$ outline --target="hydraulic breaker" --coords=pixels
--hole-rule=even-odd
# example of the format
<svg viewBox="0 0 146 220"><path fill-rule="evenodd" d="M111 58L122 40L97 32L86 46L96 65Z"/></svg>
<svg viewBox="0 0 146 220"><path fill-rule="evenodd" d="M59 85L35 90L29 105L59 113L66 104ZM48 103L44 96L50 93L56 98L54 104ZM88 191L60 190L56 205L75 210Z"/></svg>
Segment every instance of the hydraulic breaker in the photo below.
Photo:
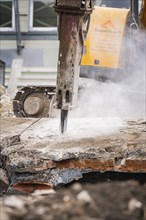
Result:
<svg viewBox="0 0 146 220"><path fill-rule="evenodd" d="M78 90L78 85L80 66L83 48L83 30L88 26L90 15L93 10L93 0L56 0L55 5L55 10L58 15L58 34L60 43L59 50L58 61L58 65L56 89L56 108L61 110L61 133L64 133L67 127L67 123L68 111L73 108L77 106Z"/></svg>

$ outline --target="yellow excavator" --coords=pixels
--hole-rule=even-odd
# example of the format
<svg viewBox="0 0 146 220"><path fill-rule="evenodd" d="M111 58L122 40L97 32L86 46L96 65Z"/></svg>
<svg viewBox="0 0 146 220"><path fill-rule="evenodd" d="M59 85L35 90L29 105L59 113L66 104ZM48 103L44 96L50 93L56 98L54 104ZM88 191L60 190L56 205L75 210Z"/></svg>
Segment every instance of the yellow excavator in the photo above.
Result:
<svg viewBox="0 0 146 220"><path fill-rule="evenodd" d="M132 38L135 33L145 32L146 26L146 0L138 1L140 0L56 0L54 6L58 16L58 35L60 43L59 49L56 87L46 87L25 87L17 93L13 103L14 111L15 115L19 117L50 117L52 107L54 104L56 108L61 110L61 132L64 133L66 129L68 112L71 109L77 106L79 78L79 74L83 77L100 79L104 80L109 79L112 74L113 79L117 79L123 73L133 65L136 61L130 59L131 53L131 48L126 44L126 40ZM129 57L128 66L123 57L125 50ZM141 47L139 40L137 40L138 47ZM145 33L143 39L142 45L144 45L145 37ZM91 66L94 71L90 71ZM36 108L31 108L33 104Z"/></svg>

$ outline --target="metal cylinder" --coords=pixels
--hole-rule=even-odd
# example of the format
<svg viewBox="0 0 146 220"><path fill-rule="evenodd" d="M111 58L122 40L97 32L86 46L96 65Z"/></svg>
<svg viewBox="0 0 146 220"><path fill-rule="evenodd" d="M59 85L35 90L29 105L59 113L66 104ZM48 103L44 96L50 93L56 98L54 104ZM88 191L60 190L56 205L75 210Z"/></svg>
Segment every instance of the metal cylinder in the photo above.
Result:
<svg viewBox="0 0 146 220"><path fill-rule="evenodd" d="M139 7L138 0L131 0L130 3L130 5L131 17L135 19L138 24L138 18L139 14L138 16L139 12Z"/></svg>
<svg viewBox="0 0 146 220"><path fill-rule="evenodd" d="M44 106L43 100L41 98L37 97L31 97L31 96L27 98L24 103L24 109L27 114L31 116L35 116L39 115L43 112Z"/></svg>

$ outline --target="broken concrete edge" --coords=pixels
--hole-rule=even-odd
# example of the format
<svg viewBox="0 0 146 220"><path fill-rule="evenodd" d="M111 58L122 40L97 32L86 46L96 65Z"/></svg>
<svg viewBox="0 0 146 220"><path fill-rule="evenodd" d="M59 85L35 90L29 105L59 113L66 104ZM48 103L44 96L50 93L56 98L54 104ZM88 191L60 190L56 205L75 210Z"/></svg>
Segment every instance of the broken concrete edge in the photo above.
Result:
<svg viewBox="0 0 146 220"><path fill-rule="evenodd" d="M0 168L0 195L4 194L4 192L5 194L9 186L9 182L6 171L4 169Z"/></svg>
<svg viewBox="0 0 146 220"><path fill-rule="evenodd" d="M55 161L50 159L46 160L42 160L40 157L39 160L29 160L28 164L20 163L23 161L18 161L17 166L14 161L4 155L3 163L4 170L7 174L7 178L10 180L10 184L7 186L6 190L10 192L14 190L26 193L31 193L38 189L46 190L68 184L75 180L81 179L85 173L96 172L104 172L108 171L123 172L127 173L128 172L136 173L137 172L142 173L146 173L146 158L142 157L138 159L133 158L129 158L125 159L121 157L108 159L107 158L103 159L103 157L97 157L97 152L93 152L93 148L89 154L90 149L87 150L88 154L81 153L80 158L76 151L73 158L73 154L69 160L69 154L67 159L64 159L64 156L62 154L62 161ZM68 156L65 154L65 158Z"/></svg>
<svg viewBox="0 0 146 220"><path fill-rule="evenodd" d="M91 170L67 169L69 170L64 170L60 171L56 170L53 170L51 175L47 178L46 174L45 173L33 175L34 174L26 174L28 175L23 174L19 175L15 180L15 176L13 176L13 183L12 183L7 191L7 194L19 194L23 193L26 194L35 192L37 190L43 190L43 191L47 190L47 191L52 189L56 191L57 190L61 187L67 186L77 181L82 182L84 182L87 176L88 181L88 183L103 182L110 182L122 180L125 181L130 181L134 180L134 179L133 176L131 179L131 174L139 177L141 178L135 180L137 180L140 184L139 179L141 179L142 179L144 184L145 180L146 182L145 173L141 173L144 175L140 175L140 173L124 173L116 172L101 171L99 172ZM97 179L93 179L95 174ZM125 178L125 174L127 174L127 178Z"/></svg>
<svg viewBox="0 0 146 220"><path fill-rule="evenodd" d="M138 173L146 173L146 170L141 170L142 167L140 163L140 169L136 170L138 169L133 170L129 163L128 167L123 169L119 168L117 169L113 169L111 161L109 163L109 161L104 164L100 161L94 159L94 163L92 164L93 161L90 159L91 160L65 161L61 161L60 166L59 164L56 168L44 170L40 172L17 172L19 171L13 172L9 172L9 177L11 181L10 188L11 189L17 190L21 192L25 192L30 193L34 192L36 190L46 190L62 186L70 183L74 181L74 180L78 180L82 178L84 174L94 172L99 172L103 173L109 171L123 173L121 172L129 173L127 172ZM137 161L136 164L137 166ZM71 165L68 164L70 163Z"/></svg>
<svg viewBox="0 0 146 220"><path fill-rule="evenodd" d="M132 164L135 160L136 162L133 166L133 171L139 171L146 172L146 153L143 149L145 148L144 144L140 144L139 148L131 151L130 148L127 152L124 148L118 152L121 146L110 146L114 148L109 152L109 149L105 149L104 147L88 147L80 148L82 147L62 148L56 149L54 150L45 148L35 150L31 150L19 148L17 145L9 148L4 148L1 152L1 163L3 163L3 167L6 167L7 170L12 170L16 172L40 172L50 168L55 168L59 166L61 168L81 166L89 167L93 168L94 167L98 169L100 166L104 168L104 166L111 167L110 169L117 170L123 169L122 170L126 169L130 164L130 160Z"/></svg>

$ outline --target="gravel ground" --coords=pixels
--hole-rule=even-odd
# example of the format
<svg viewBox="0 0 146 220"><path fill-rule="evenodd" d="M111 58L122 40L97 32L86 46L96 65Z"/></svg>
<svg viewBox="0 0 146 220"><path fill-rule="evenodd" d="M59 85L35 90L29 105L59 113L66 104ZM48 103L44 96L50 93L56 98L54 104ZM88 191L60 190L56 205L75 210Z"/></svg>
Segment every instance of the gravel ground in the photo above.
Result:
<svg viewBox="0 0 146 220"><path fill-rule="evenodd" d="M138 185L137 182L130 181L128 182L102 183L90 185L82 185L78 183L75 184L66 189L61 189L56 192L52 191L36 191L35 193L25 196L8 196L4 197L1 201L1 219L4 220L146 220L146 185Z"/></svg>

